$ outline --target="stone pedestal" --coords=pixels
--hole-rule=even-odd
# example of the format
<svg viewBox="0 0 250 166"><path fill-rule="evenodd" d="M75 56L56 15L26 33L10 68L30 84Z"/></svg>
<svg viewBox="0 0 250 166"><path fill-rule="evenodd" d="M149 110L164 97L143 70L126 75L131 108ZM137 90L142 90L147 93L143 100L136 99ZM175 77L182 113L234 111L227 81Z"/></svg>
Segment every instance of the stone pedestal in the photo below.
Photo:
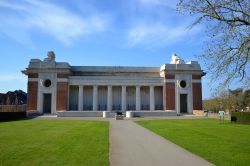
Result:
<svg viewBox="0 0 250 166"><path fill-rule="evenodd" d="M103 118L109 118L109 113L111 112L107 111L103 111Z"/></svg>
<svg viewBox="0 0 250 166"><path fill-rule="evenodd" d="M132 118L133 116L133 112L131 111L126 111L126 118Z"/></svg>

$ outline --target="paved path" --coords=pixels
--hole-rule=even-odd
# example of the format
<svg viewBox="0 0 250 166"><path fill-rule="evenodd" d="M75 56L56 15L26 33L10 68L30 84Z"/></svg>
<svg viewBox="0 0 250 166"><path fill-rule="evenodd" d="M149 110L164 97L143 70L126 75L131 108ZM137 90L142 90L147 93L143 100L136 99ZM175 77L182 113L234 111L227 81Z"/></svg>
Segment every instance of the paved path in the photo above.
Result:
<svg viewBox="0 0 250 166"><path fill-rule="evenodd" d="M204 166L213 165L201 158L189 152L165 139L142 127L130 120L116 120L111 119L110 122L110 166L168 166Z"/></svg>

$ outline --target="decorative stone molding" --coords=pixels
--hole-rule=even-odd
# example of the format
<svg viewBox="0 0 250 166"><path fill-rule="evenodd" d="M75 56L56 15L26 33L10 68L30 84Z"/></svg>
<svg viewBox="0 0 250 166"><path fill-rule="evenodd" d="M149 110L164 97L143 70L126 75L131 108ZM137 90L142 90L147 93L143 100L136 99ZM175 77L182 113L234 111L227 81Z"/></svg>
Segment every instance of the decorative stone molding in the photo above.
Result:
<svg viewBox="0 0 250 166"><path fill-rule="evenodd" d="M57 78L57 82L68 82L69 79L65 78Z"/></svg>
<svg viewBox="0 0 250 166"><path fill-rule="evenodd" d="M124 85L129 86L134 86L138 85L143 86L148 86L152 85L157 86L162 86L164 82L164 79L162 78L140 78L122 77L105 77L101 76L91 77L78 77L73 76L69 77L69 84L72 85L105 85L120 86Z"/></svg>

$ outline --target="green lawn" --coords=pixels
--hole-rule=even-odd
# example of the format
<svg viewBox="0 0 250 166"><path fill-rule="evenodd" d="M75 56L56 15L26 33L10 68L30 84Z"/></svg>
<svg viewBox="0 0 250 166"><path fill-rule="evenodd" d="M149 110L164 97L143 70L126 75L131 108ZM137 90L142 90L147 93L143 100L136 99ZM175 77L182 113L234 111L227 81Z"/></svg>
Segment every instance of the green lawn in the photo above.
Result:
<svg viewBox="0 0 250 166"><path fill-rule="evenodd" d="M37 165L41 166L54 165L80 165L107 166L109 163L109 122L74 120L20 120L22 121L4 122L0 122L0 166L11 165L16 166L20 165L24 166Z"/></svg>
<svg viewBox="0 0 250 166"><path fill-rule="evenodd" d="M228 121L223 124L218 121L220 120L210 119L180 119L178 120L157 120L137 121L137 123L145 127L175 143L213 163L216 165L226 166L233 165L241 166L245 166L250 164L250 125L246 125L232 124Z"/></svg>

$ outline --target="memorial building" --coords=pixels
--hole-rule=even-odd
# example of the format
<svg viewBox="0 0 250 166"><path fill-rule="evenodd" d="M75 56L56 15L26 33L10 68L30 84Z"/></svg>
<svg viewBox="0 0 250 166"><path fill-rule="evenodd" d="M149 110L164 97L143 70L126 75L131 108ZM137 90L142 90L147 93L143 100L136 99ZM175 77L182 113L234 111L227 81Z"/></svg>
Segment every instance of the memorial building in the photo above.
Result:
<svg viewBox="0 0 250 166"><path fill-rule="evenodd" d="M134 116L160 116L186 114L192 114L198 111L202 110L202 84L201 79L204 73L197 61L186 62L173 53L172 57L170 64L164 64L159 67L136 67L114 66L72 66L66 62L56 62L54 53L50 51L44 60L36 59L31 59L28 68L22 71L28 78L28 91L27 112L41 114L56 114L62 116L102 116L102 112L132 112Z"/></svg>

